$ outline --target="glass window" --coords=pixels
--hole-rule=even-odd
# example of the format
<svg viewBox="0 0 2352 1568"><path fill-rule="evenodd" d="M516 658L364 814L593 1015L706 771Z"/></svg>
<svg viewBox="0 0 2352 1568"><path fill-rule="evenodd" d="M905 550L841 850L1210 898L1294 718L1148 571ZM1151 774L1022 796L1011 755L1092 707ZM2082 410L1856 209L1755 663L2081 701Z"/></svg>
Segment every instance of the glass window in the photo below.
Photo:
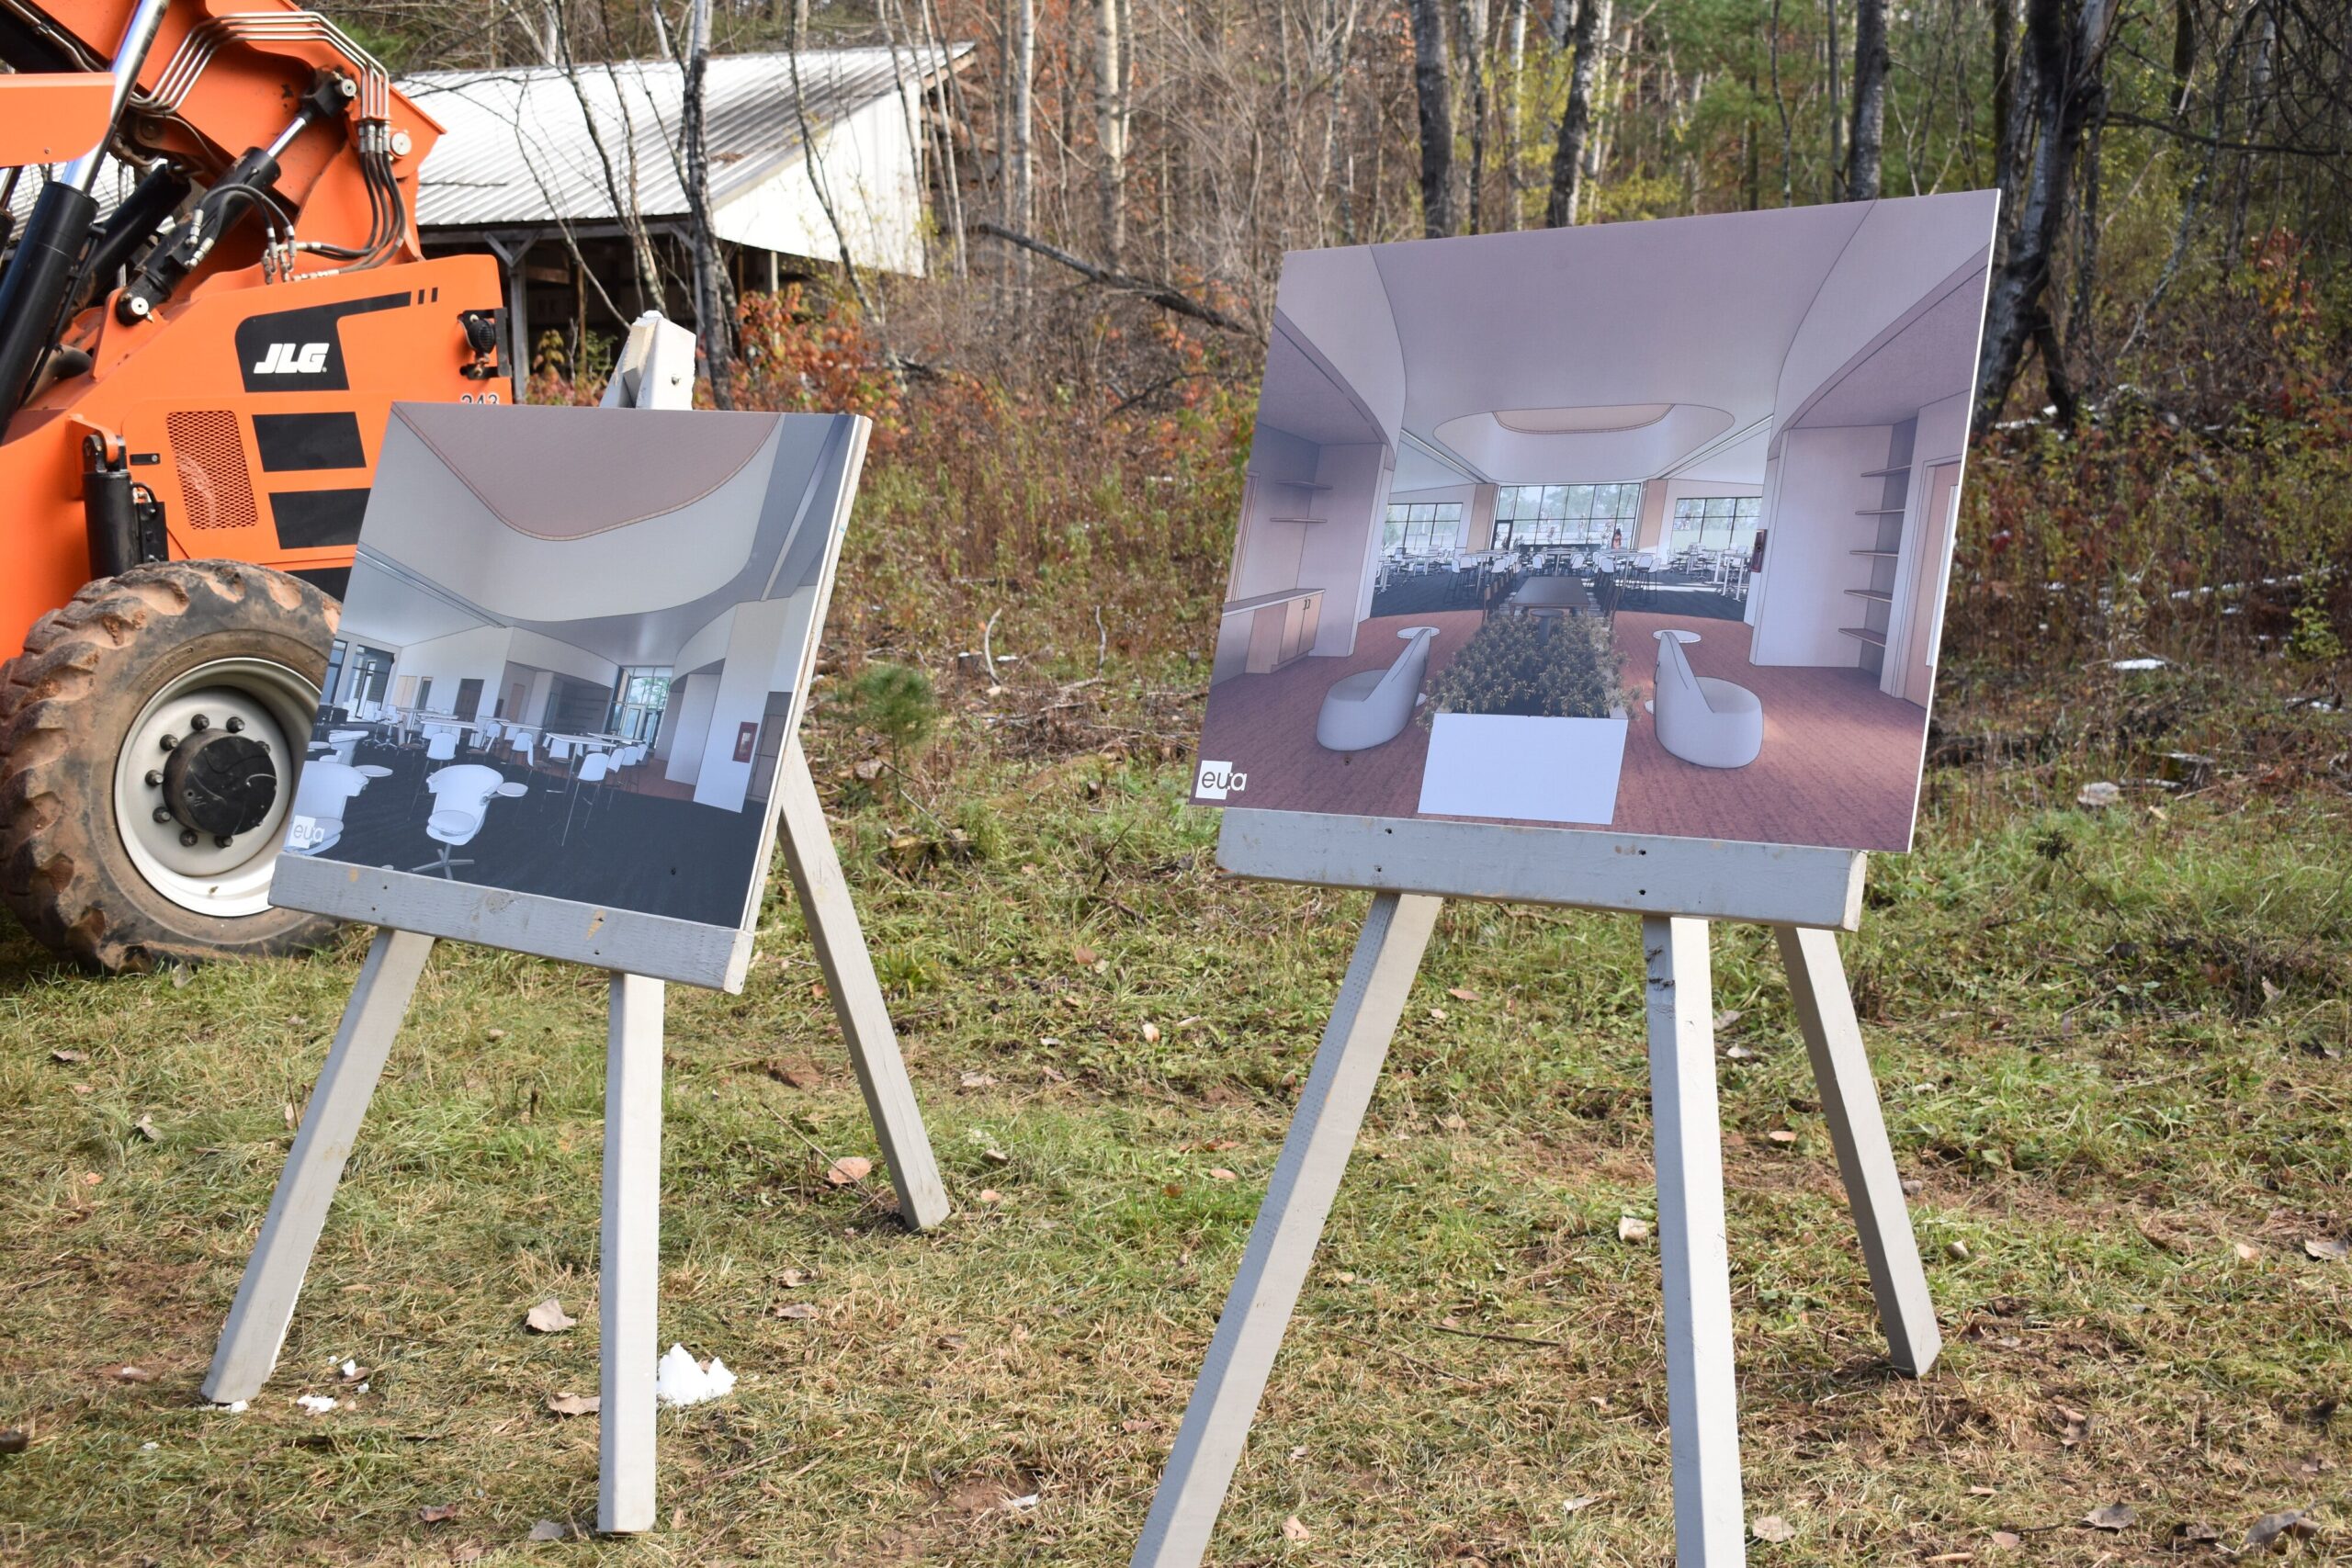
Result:
<svg viewBox="0 0 2352 1568"><path fill-rule="evenodd" d="M1710 551L1746 552L1751 548L1760 512L1760 497L1685 497L1676 502L1670 545L1676 550L1693 548Z"/></svg>
<svg viewBox="0 0 2352 1568"><path fill-rule="evenodd" d="M1498 488L1497 517L1515 520L1510 537L1514 544L1608 544L1613 536L1621 536L1630 546L1638 520L1643 485L1631 482L1594 485L1508 486Z"/></svg>
<svg viewBox="0 0 2352 1568"><path fill-rule="evenodd" d="M607 726L609 732L649 742L657 738L671 687L672 672L668 667L624 667L616 684L614 700Z"/></svg>
<svg viewBox="0 0 2352 1568"><path fill-rule="evenodd" d="M1460 502L1423 503L1393 503L1388 507L1384 525L1383 547L1385 551L1417 558L1449 553L1458 547L1463 507Z"/></svg>

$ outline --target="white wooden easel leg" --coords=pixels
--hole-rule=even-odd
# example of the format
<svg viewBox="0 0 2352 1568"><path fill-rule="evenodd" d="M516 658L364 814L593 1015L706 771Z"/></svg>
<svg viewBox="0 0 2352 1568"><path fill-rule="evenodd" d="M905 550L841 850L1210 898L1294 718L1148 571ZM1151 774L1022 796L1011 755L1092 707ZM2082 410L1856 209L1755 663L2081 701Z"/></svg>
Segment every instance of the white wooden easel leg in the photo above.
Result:
<svg viewBox="0 0 2352 1568"><path fill-rule="evenodd" d="M1826 930L1782 926L1775 932L1865 1258L1893 1364L1906 1375L1922 1376L1933 1366L1942 1346L1928 1285L1834 933Z"/></svg>
<svg viewBox="0 0 2352 1568"><path fill-rule="evenodd" d="M657 1333L663 981L616 973L610 989L599 1288L602 1370L597 1529L605 1534L647 1531L655 1525L655 1383L659 1346Z"/></svg>
<svg viewBox="0 0 2352 1568"><path fill-rule="evenodd" d="M1679 1568L1736 1568L1745 1562L1745 1531L1736 1421L1736 1393L1706 921L1651 915L1642 920L1648 976L1648 1025L1678 1562Z"/></svg>
<svg viewBox="0 0 2352 1568"><path fill-rule="evenodd" d="M1442 900L1433 897L1385 893L1375 896L1306 1085L1132 1562L1133 1568L1194 1568L1201 1561L1369 1102Z"/></svg>
<svg viewBox="0 0 2352 1568"><path fill-rule="evenodd" d="M225 1404L257 1395L275 1364L328 1210L434 939L418 933L379 929L297 1134L201 1390L203 1399Z"/></svg>
<svg viewBox="0 0 2352 1568"><path fill-rule="evenodd" d="M785 759L779 787L786 862L899 1204L903 1223L921 1232L944 1220L949 1205L892 1025L803 750L795 739Z"/></svg>

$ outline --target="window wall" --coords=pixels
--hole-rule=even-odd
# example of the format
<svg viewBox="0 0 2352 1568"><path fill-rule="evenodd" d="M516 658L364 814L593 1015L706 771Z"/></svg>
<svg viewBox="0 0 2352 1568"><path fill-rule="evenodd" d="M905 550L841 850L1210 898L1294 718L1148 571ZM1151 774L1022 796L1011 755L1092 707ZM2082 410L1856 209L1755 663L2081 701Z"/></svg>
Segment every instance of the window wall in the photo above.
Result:
<svg viewBox="0 0 2352 1568"><path fill-rule="evenodd" d="M658 736L662 716L667 705L673 675L669 667L623 667L616 683L607 728L610 732L650 743Z"/></svg>
<svg viewBox="0 0 2352 1568"><path fill-rule="evenodd" d="M1497 501L1497 547L1562 543L1609 546L1614 540L1628 548L1633 546L1641 506L1642 484L1627 483L1498 487Z"/></svg>
<svg viewBox="0 0 2352 1568"><path fill-rule="evenodd" d="M1412 557L1449 553L1459 547L1461 540L1462 505L1458 502L1394 503L1387 508L1383 544L1384 552Z"/></svg>
<svg viewBox="0 0 2352 1568"><path fill-rule="evenodd" d="M1676 552L1689 548L1748 552L1752 547L1760 509L1760 497L1684 497L1676 502L1669 547Z"/></svg>

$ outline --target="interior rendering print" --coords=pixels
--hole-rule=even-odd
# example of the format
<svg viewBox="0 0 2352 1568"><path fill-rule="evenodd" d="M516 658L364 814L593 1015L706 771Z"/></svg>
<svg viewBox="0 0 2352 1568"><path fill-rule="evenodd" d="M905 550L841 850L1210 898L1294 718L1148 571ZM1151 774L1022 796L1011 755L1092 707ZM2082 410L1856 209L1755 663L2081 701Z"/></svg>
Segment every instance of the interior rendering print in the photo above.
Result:
<svg viewBox="0 0 2352 1568"><path fill-rule="evenodd" d="M1192 798L1234 807L1388 818L1447 818L1712 839L1900 852L1911 837L1968 428L1996 198L1984 192L1292 253L1283 273Z"/></svg>
<svg viewBox="0 0 2352 1568"><path fill-rule="evenodd" d="M750 919L775 813L768 807L799 713L868 426L857 416L407 404L394 406L280 865L300 857L735 930Z"/></svg>

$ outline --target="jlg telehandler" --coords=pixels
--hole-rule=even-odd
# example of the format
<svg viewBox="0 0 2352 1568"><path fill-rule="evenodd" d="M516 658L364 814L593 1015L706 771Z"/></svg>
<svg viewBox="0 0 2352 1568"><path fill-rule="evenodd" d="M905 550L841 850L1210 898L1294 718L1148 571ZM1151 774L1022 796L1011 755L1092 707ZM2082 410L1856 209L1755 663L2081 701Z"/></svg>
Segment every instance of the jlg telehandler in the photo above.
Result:
<svg viewBox="0 0 2352 1568"><path fill-rule="evenodd" d="M312 726L324 662L390 401L496 400L508 394L497 264L483 255L424 260L414 223L417 173L439 130L333 22L271 0L0 0L0 179L40 186L0 274L0 895L40 942L100 970L288 951L319 940L324 922L267 904L267 881ZM94 198L102 169L137 172L136 184L106 213Z"/></svg>

